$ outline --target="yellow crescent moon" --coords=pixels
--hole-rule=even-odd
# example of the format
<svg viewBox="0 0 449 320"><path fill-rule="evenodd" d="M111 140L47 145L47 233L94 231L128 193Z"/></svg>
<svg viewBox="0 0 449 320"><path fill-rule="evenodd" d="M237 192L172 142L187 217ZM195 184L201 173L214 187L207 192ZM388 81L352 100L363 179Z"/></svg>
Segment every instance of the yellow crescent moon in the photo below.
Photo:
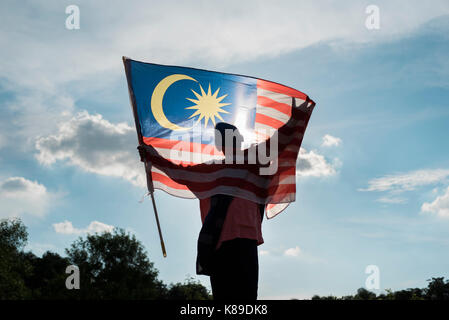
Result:
<svg viewBox="0 0 449 320"><path fill-rule="evenodd" d="M194 78L181 74L174 74L164 78L158 83L153 92L151 99L151 109L154 116L156 120L162 127L173 130L177 131L182 130L187 130L191 128L186 127L182 127L175 124L169 121L165 115L163 109L162 101L165 93L168 88L174 83L181 80L191 80L197 82Z"/></svg>

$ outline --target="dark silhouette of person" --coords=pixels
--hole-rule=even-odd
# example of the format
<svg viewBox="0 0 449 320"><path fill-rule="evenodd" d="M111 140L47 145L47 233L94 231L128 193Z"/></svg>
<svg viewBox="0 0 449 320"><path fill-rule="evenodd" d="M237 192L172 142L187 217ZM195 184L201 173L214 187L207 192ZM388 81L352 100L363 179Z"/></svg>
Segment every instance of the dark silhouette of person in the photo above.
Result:
<svg viewBox="0 0 449 320"><path fill-rule="evenodd" d="M209 275L214 300L227 300L232 299L257 300L259 266L257 246L263 243L261 228L265 205L248 200L242 197L228 195L223 192L204 199L199 196L201 216L203 223L198 239L196 268L197 274ZM215 144L217 149L223 152L228 161L198 164L188 167L189 171L201 173L207 172L211 174L221 169L225 169L231 166L245 169L258 176L261 167L267 167L271 163L261 163L257 156L258 146L247 149L243 152L244 162L239 164L237 160L238 152L241 148L243 137L235 126L222 122L215 125ZM161 157L151 145L138 146L139 153L142 161L146 160L165 172L176 182L189 186L189 180L173 178L170 174L171 169L187 168ZM291 119L277 131L290 136L296 134L292 122L298 120L293 108ZM248 160L250 152L256 153L256 163L250 164ZM232 144L225 138L228 133L232 134ZM264 142L266 147L272 142L268 139ZM297 109L305 108L307 101ZM230 164L229 157L233 160Z"/></svg>

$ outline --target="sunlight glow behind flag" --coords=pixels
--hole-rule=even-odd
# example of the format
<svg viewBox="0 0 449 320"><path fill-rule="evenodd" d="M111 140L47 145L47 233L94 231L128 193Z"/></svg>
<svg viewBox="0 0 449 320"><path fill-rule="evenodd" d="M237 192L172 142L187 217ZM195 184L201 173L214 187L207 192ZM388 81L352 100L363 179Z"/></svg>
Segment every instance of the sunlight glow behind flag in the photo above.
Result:
<svg viewBox="0 0 449 320"><path fill-rule="evenodd" d="M154 165L150 168L154 187L163 190L172 195L185 198L206 198L219 193L231 195L266 204L267 216L271 218L287 207L289 203L295 200L296 186L296 161L304 133L315 104L307 95L299 91L270 81L245 76L181 67L159 65L135 61L128 58L124 59L128 83L137 129L143 143L153 146L163 158L180 165L177 169L163 170ZM262 176L232 166L219 170L205 170L199 173L189 171L189 167L218 158L222 158L224 154L215 148L214 139L214 125L219 122L226 122L236 126L244 138L243 147L253 146L266 140L270 136L267 132L279 131L279 139L278 170L274 175ZM175 147L180 152L172 152Z"/></svg>

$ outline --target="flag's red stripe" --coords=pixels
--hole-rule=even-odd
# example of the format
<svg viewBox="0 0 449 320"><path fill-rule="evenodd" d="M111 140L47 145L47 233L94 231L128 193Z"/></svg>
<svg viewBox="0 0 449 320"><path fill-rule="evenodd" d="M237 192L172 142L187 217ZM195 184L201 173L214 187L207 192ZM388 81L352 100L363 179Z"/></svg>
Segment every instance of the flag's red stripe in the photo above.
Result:
<svg viewBox="0 0 449 320"><path fill-rule="evenodd" d="M278 93L284 94L293 97L299 98L303 100L307 100L307 95L295 89L269 81L258 79L257 82L257 87L263 89Z"/></svg>
<svg viewBox="0 0 449 320"><path fill-rule="evenodd" d="M222 157L223 153L217 150L213 144L204 144L196 142L190 142L178 140L173 140L161 138L153 137L143 137L144 144L151 145L155 148L173 149L176 146L176 150L188 152L194 152L206 154L211 155L218 155Z"/></svg>
<svg viewBox="0 0 449 320"><path fill-rule="evenodd" d="M256 113L255 122L257 122L271 127L275 129L277 129L283 126L285 123L283 122L268 116L264 115L265 114Z"/></svg>
<svg viewBox="0 0 449 320"><path fill-rule="evenodd" d="M295 166L291 167L287 167L279 168L277 175L280 177L280 180L284 179L287 176L295 175L296 174L296 170Z"/></svg>
<svg viewBox="0 0 449 320"><path fill-rule="evenodd" d="M276 110L289 116L291 116L292 107L290 105L283 103L278 102L267 97L263 96L257 96L257 104L261 106L272 108Z"/></svg>
<svg viewBox="0 0 449 320"><path fill-rule="evenodd" d="M294 184L280 184L282 185L277 185L268 189L270 189L270 196L274 197L270 200L272 201L278 202L281 200L285 199L285 196L289 194L296 193L296 185Z"/></svg>
<svg viewBox="0 0 449 320"><path fill-rule="evenodd" d="M284 153L283 151L279 157L279 159L291 159L296 160L298 153L299 152L288 151L284 151Z"/></svg>
<svg viewBox="0 0 449 320"><path fill-rule="evenodd" d="M276 206L281 205L286 203L284 202L281 202L277 203L269 203L267 206L267 210L271 210L272 209ZM291 195L292 194L286 193L282 195L287 196ZM288 204L290 204L289 202Z"/></svg>
<svg viewBox="0 0 449 320"><path fill-rule="evenodd" d="M153 181L158 181L171 188L181 190L189 190L189 189L186 185L178 183L174 181L170 178L164 175L157 172L152 172L152 177Z"/></svg>

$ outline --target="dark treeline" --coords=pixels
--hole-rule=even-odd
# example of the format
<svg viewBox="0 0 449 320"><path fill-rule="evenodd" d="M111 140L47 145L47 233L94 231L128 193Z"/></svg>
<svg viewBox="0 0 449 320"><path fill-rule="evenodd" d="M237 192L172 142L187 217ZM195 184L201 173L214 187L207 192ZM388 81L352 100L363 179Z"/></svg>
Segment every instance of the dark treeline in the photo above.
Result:
<svg viewBox="0 0 449 320"><path fill-rule="evenodd" d="M312 300L449 300L449 280L444 281L444 277L438 277L427 280L429 283L427 288L411 288L403 290L395 291L387 289L386 292L378 295L364 288L359 288L355 295L344 296L339 298L335 296L320 296L316 295L312 297Z"/></svg>
<svg viewBox="0 0 449 320"><path fill-rule="evenodd" d="M66 251L67 257L61 257L58 253L46 252L41 258L30 252L24 251L28 236L26 228L20 220L2 219L0 223L0 299L4 300L29 299L153 299L176 300L206 300L211 299L211 295L205 287L191 277L183 283L166 285L158 277L158 271L150 261L141 243L133 236L121 229L116 229L111 233L88 235L75 241ZM70 265L75 265L79 267L80 288L70 290L66 288L66 279L71 275L66 273L66 268Z"/></svg>
<svg viewBox="0 0 449 320"><path fill-rule="evenodd" d="M175 300L208 300L212 297L206 288L192 278L187 279L184 283L166 284L158 278L158 271L149 260L142 244L133 236L121 229L116 229L111 233L88 235L75 241L66 251L66 257L48 251L39 257L30 252L24 251L28 236L26 228L20 220L2 219L0 223L0 300L33 299L152 299ZM413 288L397 291L386 290L386 292L378 295L363 288L358 289L356 294L342 297L313 295L312 300L449 300L449 281L442 278L430 278L427 288ZM80 289L67 290L66 279L71 275L65 273L68 265L78 265L80 278Z"/></svg>

